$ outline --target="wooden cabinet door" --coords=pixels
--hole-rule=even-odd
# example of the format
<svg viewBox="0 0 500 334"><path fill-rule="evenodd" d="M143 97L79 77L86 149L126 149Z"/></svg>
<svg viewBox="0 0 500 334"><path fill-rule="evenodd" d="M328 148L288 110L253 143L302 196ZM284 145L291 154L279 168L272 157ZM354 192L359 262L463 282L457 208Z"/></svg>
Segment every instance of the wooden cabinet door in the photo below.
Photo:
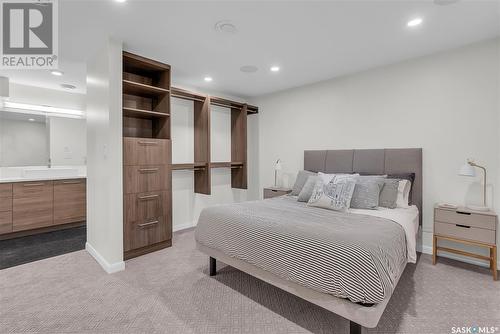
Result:
<svg viewBox="0 0 500 334"><path fill-rule="evenodd" d="M54 225L70 223L82 221L86 219L86 179L75 179L73 180L63 180L54 182Z"/></svg>
<svg viewBox="0 0 500 334"><path fill-rule="evenodd" d="M12 211L12 184L8 183L9 184L0 184L0 212Z"/></svg>
<svg viewBox="0 0 500 334"><path fill-rule="evenodd" d="M50 226L53 224L53 181L38 181L36 182L27 182L17 183L13 185L13 227L12 231L14 232L38 228Z"/></svg>

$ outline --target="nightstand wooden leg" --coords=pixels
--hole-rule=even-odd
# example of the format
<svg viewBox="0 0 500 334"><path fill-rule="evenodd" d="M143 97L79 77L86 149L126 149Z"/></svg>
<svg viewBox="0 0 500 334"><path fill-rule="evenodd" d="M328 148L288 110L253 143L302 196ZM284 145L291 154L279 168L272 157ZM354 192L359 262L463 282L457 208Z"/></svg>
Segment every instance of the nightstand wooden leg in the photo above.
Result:
<svg viewBox="0 0 500 334"><path fill-rule="evenodd" d="M437 252L437 237L435 236L433 236L433 255L432 262L434 266L436 264Z"/></svg>
<svg viewBox="0 0 500 334"><path fill-rule="evenodd" d="M493 278L496 282L497 278L497 247L495 246L491 248L490 247L491 261L491 266L493 273Z"/></svg>

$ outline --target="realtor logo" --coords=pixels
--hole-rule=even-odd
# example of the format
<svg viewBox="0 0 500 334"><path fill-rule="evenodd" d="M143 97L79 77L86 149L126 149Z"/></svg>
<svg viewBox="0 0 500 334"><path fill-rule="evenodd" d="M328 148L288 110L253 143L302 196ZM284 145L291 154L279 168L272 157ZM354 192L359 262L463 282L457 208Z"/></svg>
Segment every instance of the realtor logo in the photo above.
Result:
<svg viewBox="0 0 500 334"><path fill-rule="evenodd" d="M0 68L7 69L52 69L57 68L58 38L57 40L57 0L0 0L1 15L2 20L1 29L1 46L2 56Z"/></svg>

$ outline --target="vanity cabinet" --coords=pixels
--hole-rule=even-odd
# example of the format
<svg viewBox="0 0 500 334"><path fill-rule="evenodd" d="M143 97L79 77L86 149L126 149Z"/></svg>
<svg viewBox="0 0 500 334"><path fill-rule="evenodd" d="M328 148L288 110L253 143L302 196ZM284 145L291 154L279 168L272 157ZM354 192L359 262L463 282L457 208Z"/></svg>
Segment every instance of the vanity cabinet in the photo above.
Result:
<svg viewBox="0 0 500 334"><path fill-rule="evenodd" d="M86 220L86 179L74 179L72 180L68 180L54 181L54 225L65 224Z"/></svg>
<svg viewBox="0 0 500 334"><path fill-rule="evenodd" d="M14 183L13 188L13 232L45 227L53 225L53 181L37 181L35 182L28 182Z"/></svg>
<svg viewBox="0 0 500 334"><path fill-rule="evenodd" d="M56 230L65 224L85 222L86 218L86 179L80 177L79 179L47 180L26 182L0 183L0 240L26 235Z"/></svg>

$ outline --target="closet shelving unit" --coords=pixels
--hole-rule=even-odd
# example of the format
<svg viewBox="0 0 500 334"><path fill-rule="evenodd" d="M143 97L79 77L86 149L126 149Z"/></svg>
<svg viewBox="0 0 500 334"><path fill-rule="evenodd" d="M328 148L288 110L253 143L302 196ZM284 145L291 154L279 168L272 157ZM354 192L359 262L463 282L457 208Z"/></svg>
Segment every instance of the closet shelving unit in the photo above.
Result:
<svg viewBox="0 0 500 334"><path fill-rule="evenodd" d="M258 113L258 107L218 97L205 95L179 88L171 87L171 96L174 97L192 101L194 102L194 163L172 164L171 170L194 170L195 175L194 180L195 193L210 194L211 190L210 177L212 168L231 168L232 188L247 189L247 116ZM210 105L220 106L231 109L231 161L225 162L210 162Z"/></svg>
<svg viewBox="0 0 500 334"><path fill-rule="evenodd" d="M123 68L122 79L123 101L123 114L124 214L124 258L127 259L163 248L171 246L172 226L171 180L170 101L170 66L162 63L123 51Z"/></svg>

